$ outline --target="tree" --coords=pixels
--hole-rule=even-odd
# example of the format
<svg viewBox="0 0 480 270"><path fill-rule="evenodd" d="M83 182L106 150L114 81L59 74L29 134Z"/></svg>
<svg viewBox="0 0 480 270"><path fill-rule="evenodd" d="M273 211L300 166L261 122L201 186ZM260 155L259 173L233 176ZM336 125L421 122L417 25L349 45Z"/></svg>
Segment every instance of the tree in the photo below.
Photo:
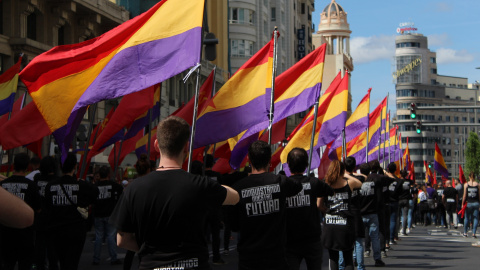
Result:
<svg viewBox="0 0 480 270"><path fill-rule="evenodd" d="M469 135L468 139L466 143L465 158L466 163L465 164L465 173L467 178L469 174L473 171L478 178L480 171L480 141L478 135L474 132L470 132Z"/></svg>

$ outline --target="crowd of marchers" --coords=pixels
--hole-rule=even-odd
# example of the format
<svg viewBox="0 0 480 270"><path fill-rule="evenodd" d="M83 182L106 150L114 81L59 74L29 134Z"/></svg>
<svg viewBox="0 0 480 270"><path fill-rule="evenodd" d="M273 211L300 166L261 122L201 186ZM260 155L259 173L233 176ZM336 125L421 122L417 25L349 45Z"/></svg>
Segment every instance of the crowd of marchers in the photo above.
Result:
<svg viewBox="0 0 480 270"><path fill-rule="evenodd" d="M89 229L95 227L93 266L101 264L102 243L106 242L111 264L123 265L124 269L130 269L136 253L139 259L139 269L211 269L208 245L210 238L214 264L225 264L222 255L229 255L232 232L237 232L238 269L285 269L298 270L304 260L308 269L321 269L324 249L328 251L330 269L364 269L368 259L376 267L386 266L382 260L399 238L408 234L418 225L434 225L450 228L464 224L464 237L471 230L475 239L478 222L479 192L473 173L466 184L446 182L444 186L416 185L403 170L398 177L396 163L390 163L384 170L377 160L357 166L355 159L348 156L343 162L335 160L331 162L324 179L305 174L308 164L308 154L304 149L295 148L288 153L287 164L291 175L287 177L282 171L276 174L270 172L271 146L263 141L255 141L248 149L249 168L241 172L235 171L222 175L212 170L215 161L212 155L205 156L205 164L194 162L190 174L181 168L188 153L190 128L185 121L177 117L168 117L158 124L155 146L161 156L158 166L152 165L144 154L135 165L139 177L122 185L110 179L110 167L102 166L94 182L76 178L77 158L71 152L60 166L53 157L45 157L39 162L22 152L14 157L14 174L0 183L0 264L3 269L35 269L77 269ZM116 245L128 250L123 262L117 258ZM27 175L29 164L40 168ZM465 217L456 214L465 203ZM223 228L223 250L220 242ZM56 171L61 167L61 174Z"/></svg>

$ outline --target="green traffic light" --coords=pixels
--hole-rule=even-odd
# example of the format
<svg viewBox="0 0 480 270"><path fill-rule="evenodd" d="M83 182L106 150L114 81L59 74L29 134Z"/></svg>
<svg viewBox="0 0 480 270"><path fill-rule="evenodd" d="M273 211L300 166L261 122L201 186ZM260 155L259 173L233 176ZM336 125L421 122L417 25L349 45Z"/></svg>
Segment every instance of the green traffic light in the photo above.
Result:
<svg viewBox="0 0 480 270"><path fill-rule="evenodd" d="M421 133L421 129L417 128L416 130L417 134L420 134Z"/></svg>
<svg viewBox="0 0 480 270"><path fill-rule="evenodd" d="M411 119L415 119L416 118L416 114L415 113L411 113L411 115L410 113Z"/></svg>
<svg viewBox="0 0 480 270"><path fill-rule="evenodd" d="M428 164L428 167L431 168L433 166L430 164Z"/></svg>

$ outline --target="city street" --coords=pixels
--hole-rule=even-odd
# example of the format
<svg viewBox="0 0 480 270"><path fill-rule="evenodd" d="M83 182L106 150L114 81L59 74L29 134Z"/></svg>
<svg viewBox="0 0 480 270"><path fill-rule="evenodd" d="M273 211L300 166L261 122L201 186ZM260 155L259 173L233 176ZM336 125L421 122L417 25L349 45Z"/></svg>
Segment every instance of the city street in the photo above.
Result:
<svg viewBox="0 0 480 270"><path fill-rule="evenodd" d="M383 259L386 264L388 269L408 269L412 270L421 269L478 269L478 256L480 248L471 246L471 244L479 240L470 237L466 238L462 238L463 227L459 227L458 230L449 230L437 228L433 226L425 227L418 226L407 236L401 238L396 245L392 245L392 249L388 253L388 257ZM93 232L89 232L81 260L79 269L122 269L122 265L111 266L108 260L108 254L106 245L103 246L102 253L102 263L98 266L92 266L93 250L93 241L92 243ZM235 247L233 242L228 256L221 255L228 264L220 266L213 265L213 269L218 270L224 270L237 269L237 253L234 251ZM374 267L373 257L365 258L365 264L367 268ZM325 249L324 258L323 269L328 269L328 253ZM123 259L125 251L119 249L119 258ZM138 260L136 257L132 269L137 269ZM306 269L305 263L301 269Z"/></svg>

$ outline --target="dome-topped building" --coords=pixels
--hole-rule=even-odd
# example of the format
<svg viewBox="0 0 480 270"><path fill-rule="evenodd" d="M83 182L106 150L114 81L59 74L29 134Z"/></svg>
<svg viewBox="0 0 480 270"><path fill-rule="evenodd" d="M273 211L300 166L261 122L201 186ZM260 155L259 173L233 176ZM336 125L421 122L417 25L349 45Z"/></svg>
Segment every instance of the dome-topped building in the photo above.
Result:
<svg viewBox="0 0 480 270"><path fill-rule="evenodd" d="M328 87L330 83L338 73L340 69L343 77L346 69L350 72L354 70L353 61L350 55L350 37L351 31L347 19L347 13L342 6L338 4L335 0L331 0L331 2L325 7L320 15L320 21L317 32L312 35L314 48L316 48L327 42L327 49L326 53L323 79L322 92L324 92ZM349 113L351 110L351 98L349 98Z"/></svg>

